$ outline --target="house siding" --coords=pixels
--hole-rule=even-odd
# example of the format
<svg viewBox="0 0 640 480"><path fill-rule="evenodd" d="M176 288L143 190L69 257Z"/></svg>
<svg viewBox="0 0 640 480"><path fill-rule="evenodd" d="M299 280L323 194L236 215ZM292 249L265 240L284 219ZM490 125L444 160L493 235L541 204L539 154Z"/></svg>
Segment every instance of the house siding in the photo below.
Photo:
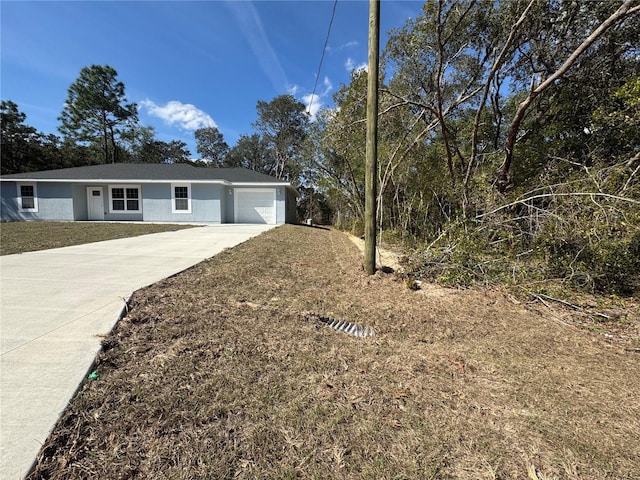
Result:
<svg viewBox="0 0 640 480"><path fill-rule="evenodd" d="M225 198L224 221L226 223L234 223L235 219L234 209L235 199L235 189L231 187L225 187L224 189L226 192Z"/></svg>
<svg viewBox="0 0 640 480"><path fill-rule="evenodd" d="M223 187L219 185L205 184L190 184L191 208L191 213L172 213L171 183L142 184L143 210L143 221L181 222L199 222L222 223L222 198Z"/></svg>
<svg viewBox="0 0 640 480"><path fill-rule="evenodd" d="M293 224L297 222L297 208L296 195L289 190L290 189L285 189L286 200L285 207L285 223Z"/></svg>
<svg viewBox="0 0 640 480"><path fill-rule="evenodd" d="M238 190L270 192L274 195L274 211L268 213L269 219L277 224L296 222L296 193L290 185L264 175L244 169L203 169L182 165L113 164L92 166L12 175L0 178L0 219L4 221L39 220L88 221L90 216L109 221L203 222L212 223L234 223L239 214L235 210L240 199L245 207L251 206L252 198L257 202L265 202L255 195L239 196ZM134 186L139 189L139 211L129 212L112 210L112 187ZM20 210L19 184L33 184L37 208L31 210ZM188 210L175 211L174 187L188 187ZM96 200L93 196L88 199L88 189L101 189L104 206L104 218L99 212L97 204L87 202ZM168 176L166 172L176 172L175 176ZM242 215L251 211L244 208ZM250 222L250 216L242 216ZM115 180L100 180L109 178Z"/></svg>
<svg viewBox="0 0 640 480"><path fill-rule="evenodd" d="M88 220L87 190L87 187L101 187L103 191L103 199L106 192L105 186L97 185L84 185L72 184L73 206L73 212L74 220Z"/></svg>
<svg viewBox="0 0 640 480"><path fill-rule="evenodd" d="M0 189L1 202L0 209L1 211L0 216L3 221L32 220L47 220L70 221L74 220L74 209L71 184L60 183L56 184L37 182L26 182L36 184L37 211L33 212L20 211L19 206L18 184L23 182L2 182Z"/></svg>
<svg viewBox="0 0 640 480"><path fill-rule="evenodd" d="M104 221L143 221L143 213L111 213L107 212L104 217Z"/></svg>
<svg viewBox="0 0 640 480"><path fill-rule="evenodd" d="M16 197L17 195L15 182L0 182L0 219L3 221L20 220L24 219L17 214L17 201Z"/></svg>
<svg viewBox="0 0 640 480"><path fill-rule="evenodd" d="M142 208L144 221L164 221L171 216L171 194L170 189L171 187L169 183L163 184L147 184L141 185L142 193Z"/></svg>
<svg viewBox="0 0 640 480"><path fill-rule="evenodd" d="M231 197L228 192L232 190L225 186L221 185L219 187L220 203L220 207L221 223L232 223L233 219L230 220L227 211L228 205ZM232 200L231 202L232 206L233 206Z"/></svg>
<svg viewBox="0 0 640 480"><path fill-rule="evenodd" d="M72 184L73 202L74 220L81 221L85 221L89 220L88 206L87 201L87 188L98 188L102 189L104 205L104 221L143 221L143 213L132 213L110 212L109 197L109 188L111 184L105 184L93 182L85 184ZM144 195L144 191L142 185L136 184L136 186L140 186L141 190L140 195Z"/></svg>
<svg viewBox="0 0 640 480"><path fill-rule="evenodd" d="M221 198L224 192L224 187L220 185L202 184L192 184L192 204L193 220L217 223L222 223L222 202Z"/></svg>
<svg viewBox="0 0 640 480"><path fill-rule="evenodd" d="M286 189L282 187L278 187L276 190L276 224L284 224L286 220Z"/></svg>

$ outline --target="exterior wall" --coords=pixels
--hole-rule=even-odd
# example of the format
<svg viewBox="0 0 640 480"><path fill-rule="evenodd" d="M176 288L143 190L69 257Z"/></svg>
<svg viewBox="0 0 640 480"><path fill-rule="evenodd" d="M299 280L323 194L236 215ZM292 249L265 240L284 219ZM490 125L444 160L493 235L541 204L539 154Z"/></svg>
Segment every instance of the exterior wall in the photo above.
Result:
<svg viewBox="0 0 640 480"><path fill-rule="evenodd" d="M103 197L104 207L104 221L143 221L142 213L132 213L110 212L109 199L109 184L102 184L93 182L85 184L73 184L72 188L73 198L73 202L74 220L79 221L89 221L89 216L87 198L87 188L101 188ZM140 186L141 191L140 194L143 195L144 190L142 185L136 184Z"/></svg>
<svg viewBox="0 0 640 480"><path fill-rule="evenodd" d="M147 221L164 221L171 216L171 186L168 182L161 184L147 184L141 185L142 192L142 203L143 219Z"/></svg>
<svg viewBox="0 0 640 480"><path fill-rule="evenodd" d="M222 223L223 214L221 198L224 192L223 186L212 184L189 184L190 191L191 209L190 213L172 212L172 183L167 183L145 184L141 185L143 201L143 221L181 222L201 222Z"/></svg>
<svg viewBox="0 0 640 480"><path fill-rule="evenodd" d="M230 187L225 187L224 190L226 191L224 205L225 209L224 210L224 223L234 223L235 219L234 211L235 197L235 193L234 188Z"/></svg>
<svg viewBox="0 0 640 480"><path fill-rule="evenodd" d="M223 185L218 186L219 190L220 204L220 223L233 223L233 218L229 219L227 212L228 205L230 200L233 208L233 199L232 195L229 195L229 192L232 192L232 189Z"/></svg>
<svg viewBox="0 0 640 480"><path fill-rule="evenodd" d="M4 221L21 220L20 216L17 212L18 207L16 198L17 194L15 182L0 182L0 220Z"/></svg>
<svg viewBox="0 0 640 480"><path fill-rule="evenodd" d="M286 223L293 224L298 223L297 212L297 202L296 195L288 189L285 189L286 195L285 220Z"/></svg>
<svg viewBox="0 0 640 480"><path fill-rule="evenodd" d="M26 212L20 211L19 204L18 184L23 182L7 181L0 186L1 208L0 218L4 221L31 220L49 220L70 221L74 220L74 209L72 195L72 185L69 183L45 183L39 182L35 183L36 187L37 211Z"/></svg>
<svg viewBox="0 0 640 480"><path fill-rule="evenodd" d="M172 212L172 183L130 183L140 187L141 213L131 213L109 212L109 185L96 183L36 182L37 211L31 212L19 211L18 181L3 181L0 185L0 219L4 221L39 220L88 221L87 187L102 187L105 211L104 221L208 222L215 223L233 223L235 219L234 204L235 188L216 184L207 184L195 183L189 184L190 191L191 211L187 213ZM273 187L276 192L276 224L296 223L296 196L286 187Z"/></svg>
<svg viewBox="0 0 640 480"><path fill-rule="evenodd" d="M74 220L88 220L87 192L87 187L92 186L98 186L96 185L81 185L75 184L72 185L73 205L73 210ZM103 186L103 199L105 190Z"/></svg>
<svg viewBox="0 0 640 480"><path fill-rule="evenodd" d="M277 187L276 190L276 224L284 224L286 221L286 187Z"/></svg>
<svg viewBox="0 0 640 480"><path fill-rule="evenodd" d="M130 221L143 221L143 213L111 213L107 212L104 217L104 221L123 221L121 222Z"/></svg>

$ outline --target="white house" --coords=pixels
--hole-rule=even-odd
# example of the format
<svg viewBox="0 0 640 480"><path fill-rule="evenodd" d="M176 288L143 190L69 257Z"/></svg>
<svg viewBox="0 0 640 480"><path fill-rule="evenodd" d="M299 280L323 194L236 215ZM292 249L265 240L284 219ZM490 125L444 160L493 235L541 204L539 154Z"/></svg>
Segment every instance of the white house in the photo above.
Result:
<svg viewBox="0 0 640 480"><path fill-rule="evenodd" d="M44 220L73 221L127 221L239 223L263 223L272 224L295 223L297 191L288 182L244 168L213 168L197 167L187 164L139 164L117 163L0 176L1 221Z"/></svg>

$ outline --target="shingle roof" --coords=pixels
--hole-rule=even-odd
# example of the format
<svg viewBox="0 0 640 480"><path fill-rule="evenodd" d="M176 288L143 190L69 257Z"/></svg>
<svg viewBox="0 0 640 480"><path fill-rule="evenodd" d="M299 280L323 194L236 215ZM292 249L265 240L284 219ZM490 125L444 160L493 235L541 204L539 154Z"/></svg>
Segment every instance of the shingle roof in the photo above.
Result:
<svg viewBox="0 0 640 480"><path fill-rule="evenodd" d="M243 168L215 168L197 167L187 164L148 164L116 163L110 164L97 165L5 175L1 176L1 180L68 180L72 181L85 180L89 181L106 180L129 181L217 181L226 181L232 183L263 183L289 185L288 182L257 172Z"/></svg>

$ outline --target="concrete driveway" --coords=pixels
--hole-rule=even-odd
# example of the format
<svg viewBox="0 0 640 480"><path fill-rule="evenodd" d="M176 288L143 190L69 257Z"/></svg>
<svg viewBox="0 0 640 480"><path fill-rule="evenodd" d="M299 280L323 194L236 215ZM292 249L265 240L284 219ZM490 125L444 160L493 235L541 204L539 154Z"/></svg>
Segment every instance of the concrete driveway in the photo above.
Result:
<svg viewBox="0 0 640 480"><path fill-rule="evenodd" d="M0 478L5 480L22 479L31 467L41 446L87 372L100 348L101 335L108 333L117 321L128 297L135 291L181 271L274 227L270 225L227 225L207 226L56 249L0 257Z"/></svg>

